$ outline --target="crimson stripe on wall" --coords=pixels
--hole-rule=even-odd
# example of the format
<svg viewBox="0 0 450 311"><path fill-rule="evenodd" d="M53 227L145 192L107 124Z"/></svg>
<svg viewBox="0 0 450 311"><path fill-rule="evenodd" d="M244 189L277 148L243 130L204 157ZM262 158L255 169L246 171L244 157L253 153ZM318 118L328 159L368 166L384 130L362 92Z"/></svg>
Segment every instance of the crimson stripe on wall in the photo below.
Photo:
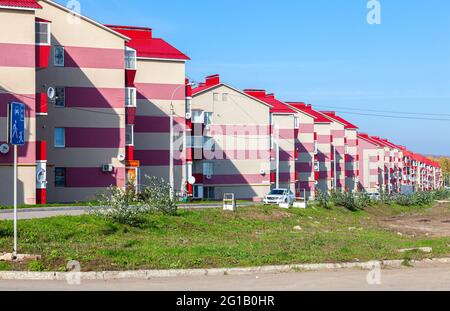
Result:
<svg viewBox="0 0 450 311"><path fill-rule="evenodd" d="M113 173L106 173L102 172L101 167L95 168L66 168L66 188L90 188L116 186L121 186L121 187L125 185L125 168L115 168Z"/></svg>
<svg viewBox="0 0 450 311"><path fill-rule="evenodd" d="M270 183L270 176L264 176L260 174L237 174L235 175L214 175L211 180L205 180L204 183L205 185L238 184L261 184L265 182L268 184Z"/></svg>
<svg viewBox="0 0 450 311"><path fill-rule="evenodd" d="M140 161L141 166L170 166L170 150L134 150L135 159ZM178 165L182 164L182 161L175 156L175 164Z"/></svg>
<svg viewBox="0 0 450 311"><path fill-rule="evenodd" d="M35 67L35 45L23 44L18 44L0 43L0 67L25 67L29 68L31 67Z"/></svg>
<svg viewBox="0 0 450 311"><path fill-rule="evenodd" d="M66 87L65 90L65 104L67 107L94 108L125 108L125 92L124 88L107 88L73 87Z"/></svg>
<svg viewBox="0 0 450 311"><path fill-rule="evenodd" d="M137 99L150 99L169 100L173 99L174 100L185 100L185 84L167 84L145 83L135 83L137 90Z"/></svg>
<svg viewBox="0 0 450 311"><path fill-rule="evenodd" d="M30 95L24 94L21 95L17 94L12 94L0 93L0 117L7 117L7 104L11 102L17 102L24 103L26 106L26 116L27 118L31 117L35 117L35 96L34 94Z"/></svg>
<svg viewBox="0 0 450 311"><path fill-rule="evenodd" d="M170 133L170 117L146 116L141 116L137 115L135 119L135 127L134 129L135 133Z"/></svg>
<svg viewBox="0 0 450 311"><path fill-rule="evenodd" d="M125 56L124 49L110 49L98 48L76 47L69 47L65 46L64 49L65 53L64 66L67 67L90 68L109 69L125 69L125 65L124 60Z"/></svg>
<svg viewBox="0 0 450 311"><path fill-rule="evenodd" d="M125 129L119 128L78 128L73 127L69 128L65 128L66 138L66 147L69 148L121 148L125 147Z"/></svg>

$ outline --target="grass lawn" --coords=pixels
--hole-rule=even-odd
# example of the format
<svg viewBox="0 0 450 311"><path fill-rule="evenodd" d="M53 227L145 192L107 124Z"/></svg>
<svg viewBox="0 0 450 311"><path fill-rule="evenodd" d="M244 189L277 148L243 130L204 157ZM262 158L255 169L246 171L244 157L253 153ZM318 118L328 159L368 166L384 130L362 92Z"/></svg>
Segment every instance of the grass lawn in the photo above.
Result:
<svg viewBox="0 0 450 311"><path fill-rule="evenodd" d="M281 264L379 260L384 259L415 259L450 255L450 237L431 237L424 235L399 235L397 231L388 229L379 222L381 218L408 213L426 213L426 208L373 207L366 211L352 212L339 208L328 210L317 208L284 210L274 207L255 206L242 208L236 213L225 212L217 209L186 211L179 211L178 216L147 215L145 224L140 229L116 224L91 216L65 217L19 221L19 245L21 253L39 254L43 256L42 261L19 265L0 262L0 270L64 271L68 260L79 260L83 271L138 269L163 269L229 267ZM12 221L0 221L0 253L11 250L13 230ZM408 253L398 254L399 248L432 246L433 254ZM299 225L302 230L294 230Z"/></svg>

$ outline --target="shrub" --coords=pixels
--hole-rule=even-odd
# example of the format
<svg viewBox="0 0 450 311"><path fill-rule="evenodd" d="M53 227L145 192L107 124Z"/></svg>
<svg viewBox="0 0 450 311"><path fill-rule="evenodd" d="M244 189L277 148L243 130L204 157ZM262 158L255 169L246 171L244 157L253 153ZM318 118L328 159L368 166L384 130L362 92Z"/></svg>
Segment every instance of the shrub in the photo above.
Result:
<svg viewBox="0 0 450 311"><path fill-rule="evenodd" d="M327 193L320 190L318 190L316 196L316 200L320 208L330 209L331 208L331 204L330 197Z"/></svg>
<svg viewBox="0 0 450 311"><path fill-rule="evenodd" d="M139 199L148 211L157 211L169 215L175 215L177 212L177 203L175 199L171 198L171 194L172 190L171 186L162 179L154 177L145 176L146 180L146 186L142 187L141 192L139 195Z"/></svg>
<svg viewBox="0 0 450 311"><path fill-rule="evenodd" d="M142 224L143 220L142 214L145 212L137 199L135 190L132 188L128 188L124 189L119 187L110 187L106 192L98 196L96 203L99 206L92 207L90 212L95 215L112 221L118 223L133 226L138 226Z"/></svg>
<svg viewBox="0 0 450 311"><path fill-rule="evenodd" d="M331 201L336 205L344 207L351 211L355 211L362 210L370 204L370 200L368 196L361 193L345 192L341 192L333 191L331 194Z"/></svg>

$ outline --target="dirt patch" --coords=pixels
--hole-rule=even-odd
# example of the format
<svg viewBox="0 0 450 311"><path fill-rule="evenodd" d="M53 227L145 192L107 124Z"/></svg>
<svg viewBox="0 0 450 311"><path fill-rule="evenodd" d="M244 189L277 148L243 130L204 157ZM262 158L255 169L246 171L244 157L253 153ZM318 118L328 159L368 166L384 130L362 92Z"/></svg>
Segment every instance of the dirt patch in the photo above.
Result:
<svg viewBox="0 0 450 311"><path fill-rule="evenodd" d="M433 237L450 237L450 212L449 205L439 205L431 209L420 215L403 215L385 218L380 219L382 224L389 229L394 230L406 235L425 235Z"/></svg>
<svg viewBox="0 0 450 311"><path fill-rule="evenodd" d="M247 219L263 221L278 221L283 219L292 217L293 215L290 213L286 211L280 210L269 210L265 212L263 212L256 210L248 209L246 210L241 212L241 216L245 217Z"/></svg>

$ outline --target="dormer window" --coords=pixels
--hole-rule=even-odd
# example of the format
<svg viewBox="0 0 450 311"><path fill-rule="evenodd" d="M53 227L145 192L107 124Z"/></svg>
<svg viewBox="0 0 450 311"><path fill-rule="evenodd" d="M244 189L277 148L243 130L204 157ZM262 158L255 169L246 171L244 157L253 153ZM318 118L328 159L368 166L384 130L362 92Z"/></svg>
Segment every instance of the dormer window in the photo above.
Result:
<svg viewBox="0 0 450 311"><path fill-rule="evenodd" d="M35 41L36 45L50 45L51 43L51 24L47 22L41 21L39 21L35 23Z"/></svg>
<svg viewBox="0 0 450 311"><path fill-rule="evenodd" d="M136 50L126 47L125 52L125 69L132 70L136 70L137 66L136 65L136 59L137 53L136 55Z"/></svg>

